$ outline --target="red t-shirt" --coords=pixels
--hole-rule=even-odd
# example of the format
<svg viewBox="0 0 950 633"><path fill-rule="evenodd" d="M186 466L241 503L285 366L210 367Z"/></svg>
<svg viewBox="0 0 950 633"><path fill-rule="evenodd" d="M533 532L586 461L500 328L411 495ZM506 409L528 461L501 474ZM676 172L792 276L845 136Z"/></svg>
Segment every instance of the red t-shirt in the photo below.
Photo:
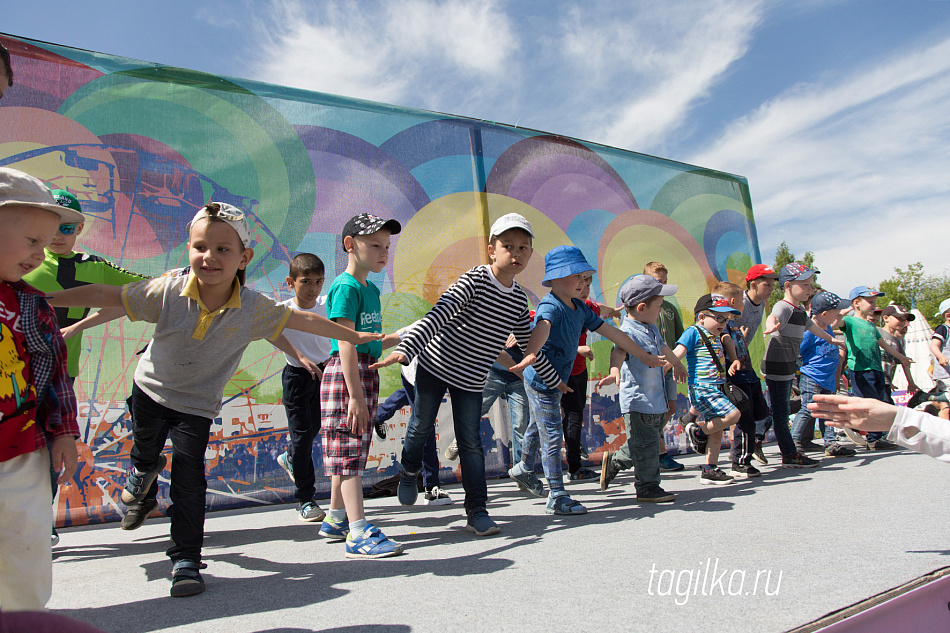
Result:
<svg viewBox="0 0 950 633"><path fill-rule="evenodd" d="M571 377L583 373L587 368L587 358L582 355L577 354L573 367L571 371ZM586 305L594 311L594 313L600 316L601 312L599 305L587 299L585 301ZM587 331L585 328L581 333L579 340L578 347L586 345L587 339Z"/></svg>
<svg viewBox="0 0 950 633"><path fill-rule="evenodd" d="M36 427L37 401L24 335L20 326L20 315L19 302L13 289L6 282L0 282L0 461L6 461L23 454L31 453L38 448Z"/></svg>

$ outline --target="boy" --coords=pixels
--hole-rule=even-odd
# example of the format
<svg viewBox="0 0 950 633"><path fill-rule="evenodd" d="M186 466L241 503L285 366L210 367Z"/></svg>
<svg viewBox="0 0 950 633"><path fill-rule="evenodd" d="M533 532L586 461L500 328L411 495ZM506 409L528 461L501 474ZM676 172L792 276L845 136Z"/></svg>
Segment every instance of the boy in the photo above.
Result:
<svg viewBox="0 0 950 633"><path fill-rule="evenodd" d="M620 385L619 401L626 427L627 441L617 453L604 452L599 489L605 490L618 472L631 467L635 468L637 498L638 502L657 503L673 502L676 497L660 488L660 464L657 450L671 399L675 399L676 387L672 373L661 368L650 368L615 347L611 355L610 375L599 382L598 387L611 383ZM674 295L677 286L662 284L651 275L637 275L628 280L621 288L618 296L627 313L619 328L649 354L665 355L671 352L655 324L660 315L665 297Z"/></svg>
<svg viewBox="0 0 950 633"><path fill-rule="evenodd" d="M423 448L446 391L450 394L465 497L466 530L478 536L490 536L501 531L487 513L487 491L483 451L480 436L480 424L486 375L512 333L525 353L524 359L510 369L517 371L532 362L537 362L546 380L559 385L557 374L546 359L529 346L528 298L514 278L526 268L532 254L533 231L529 222L519 214L511 213L499 218L491 227L488 242L488 253L492 264L478 266L464 273L440 298L436 304L388 357L376 366L380 367L399 362L405 365L418 356L413 414L406 436L401 459L402 467L397 495L402 506L412 506L417 498L417 475L422 466Z"/></svg>
<svg viewBox="0 0 950 633"><path fill-rule="evenodd" d="M694 450L699 454L705 454L705 464L701 465L700 484L705 485L721 485L733 483L734 478L724 473L717 465L723 431L738 421L740 416L739 411L721 390L726 381L723 348L720 336L731 315L740 315L739 311L731 307L727 299L720 295L707 294L700 297L694 308L695 325L687 329L678 341L673 354L678 358L687 357L689 402L704 419L703 423L689 422L684 431Z"/></svg>
<svg viewBox="0 0 950 633"><path fill-rule="evenodd" d="M157 478L167 463L162 453L167 437L171 438L173 465L171 472L171 545L166 553L173 562L171 596L180 598L205 591L200 572L206 489L204 458L212 422L220 410L224 388L234 373L248 344L256 339L276 340L285 327L357 342L376 340L380 335L354 331L309 312L293 311L244 286L245 269L255 253L249 246L251 229L243 212L229 204L212 202L198 211L187 227L189 272L116 287L96 283L51 294L55 306L123 307L129 319L156 323L153 338L135 369L132 393L128 399L133 425L132 464L120 499L128 506L151 504L158 491Z"/></svg>
<svg viewBox="0 0 950 633"><path fill-rule="evenodd" d="M532 341L543 343L541 351L554 367L560 380L567 381L577 352L577 342L582 329L597 332L650 367L661 367L664 359L647 353L624 333L601 319L581 299L595 270L585 259L580 249L572 246L558 246L545 255L545 275L541 284L552 289L538 304ZM533 455L541 444L542 464L549 488L545 512L558 515L577 515L586 513L586 508L570 497L564 488L560 455L562 436L560 402L562 394L570 392L570 388L561 384L552 387L533 366L524 371L525 382L531 413L521 461L509 471L509 476L522 487L529 487L532 494L544 494L533 474ZM681 364L670 354L667 358L679 375L684 373Z"/></svg>
<svg viewBox="0 0 950 633"><path fill-rule="evenodd" d="M669 301L664 299L661 306L661 310L656 325L667 346L672 350L675 346L676 342L684 331L680 310ZM659 461L661 470L673 472L683 471L686 467L668 454L664 436L661 430L658 448L660 452ZM651 276L665 286L668 282L668 270L662 263L654 261L646 263L642 273ZM676 412L676 393L673 391L667 414L667 424Z"/></svg>
<svg viewBox="0 0 950 633"><path fill-rule="evenodd" d="M844 350L820 339L811 332L807 330L803 336L800 351L802 361L800 372L801 409L796 415L792 429L792 436L797 450L802 451L809 448L814 432L814 417L808 406L815 394L832 394L836 392L840 379ZM812 319L816 325L830 335L834 336L833 330L841 321L841 311L850 307L849 302L826 290L811 298L810 305ZM819 418L819 425L824 441L823 451L827 457L848 457L856 454L852 448L837 443L834 428L826 425Z"/></svg>
<svg viewBox="0 0 950 633"><path fill-rule="evenodd" d="M285 353L286 364L282 372L283 404L286 411L290 443L287 451L277 457L277 461L294 483L294 496L298 503L298 520L306 522L322 521L326 515L315 501L315 473L312 455L314 440L319 432L321 423L320 388L322 373L331 351L331 342L325 338L294 330L288 330L283 334L293 346L316 366L314 374L293 356ZM286 284L294 296L281 304L295 310L310 312L325 318L327 298L321 294L325 278L325 266L318 256L310 253L302 253L295 256L290 264Z"/></svg>
<svg viewBox="0 0 950 633"><path fill-rule="evenodd" d="M874 322L877 298L884 294L864 286L859 286L852 289L849 296L855 315L843 317L842 329L847 344L848 358L847 364L850 387L852 396L876 399L893 404L890 392L885 383L881 353L881 348L903 365L908 366L911 361L884 340ZM870 451L893 450L898 446L884 439L884 432L868 432L866 448ZM904 369L909 373L909 366Z"/></svg>
<svg viewBox="0 0 950 633"><path fill-rule="evenodd" d="M55 312L43 301L42 294L21 279L43 261L44 247L52 241L61 223L83 222L83 215L57 204L42 181L17 170L0 167L0 231L5 241L0 253L0 374L7 397L0 399L0 610L9 611L44 609L52 591L52 564L50 528L50 457L60 484L74 476L78 458L75 440L79 437L75 397L67 370L65 344L56 325Z"/></svg>
<svg viewBox="0 0 950 633"><path fill-rule="evenodd" d="M906 354L906 347L905 338L909 322L915 320L915 315L896 304L892 304L885 307L882 311L882 325L879 329L882 339L902 354ZM887 389L893 392L893 380L898 364L897 360L890 354L881 357ZM903 366L904 374L908 384L907 393L913 398L919 390L909 366Z"/></svg>
<svg viewBox="0 0 950 633"><path fill-rule="evenodd" d="M399 335L391 335L381 340L358 345L343 341L331 341L331 357L324 370L321 396L325 472L331 479L331 494L329 510L319 533L331 539L347 538L345 556L349 558L381 558L401 554L403 545L393 541L365 519L361 476L365 466L372 435L371 421L378 403L379 377L375 364L383 349L398 342ZM382 320L379 288L368 279L368 274L381 272L388 263L390 236L401 232L399 222L364 213L351 218L342 229L342 244L348 259L347 268L334 281L328 293L327 316L339 324L360 332L380 333Z"/></svg>
<svg viewBox="0 0 950 633"><path fill-rule="evenodd" d="M796 450L789 428L791 384L798 370L801 343L805 330L810 331L825 342L841 347L843 343L819 328L800 306L813 295L813 277L820 272L799 263L790 263L783 267L779 274L779 285L784 293L783 299L777 302L767 320L764 335L768 340L761 368L766 380L772 412L773 428L782 456L782 466L797 468L816 467L819 463Z"/></svg>
<svg viewBox="0 0 950 633"><path fill-rule="evenodd" d="M935 401L948 402L948 390L950 390L950 298L942 301L935 316L942 317L945 321L935 328L930 343L930 350L933 361L932 377L936 385L929 393L918 392L908 406L912 408L921 402L928 401Z"/></svg>
<svg viewBox="0 0 950 633"><path fill-rule="evenodd" d="M746 284L747 288L743 296L742 315L734 319L747 346L754 338L762 322L768 299L773 291L778 275L770 266L762 264L755 264L746 273ZM761 379L753 367L750 357L748 363L744 363L742 367L734 376L734 381L750 398L749 413L756 422L756 438L752 456L763 465L769 463L761 447L768 429L772 427L769 406L761 389Z"/></svg>
<svg viewBox="0 0 950 633"><path fill-rule="evenodd" d="M733 440L731 444L730 454L732 465L730 473L733 477L752 478L761 476L761 472L751 464L756 442L755 434L757 413L765 417L768 411L761 392L760 380L753 370L747 344L747 340L738 321L742 316L741 314L726 324L721 339L730 363L727 380L743 391L750 401L750 406L740 412L740 416L733 430ZM718 282L713 289L713 294L723 296L727 299L729 306L741 313L744 309L742 288L730 282ZM758 411L754 405L756 394L760 403ZM762 414L763 408L766 414Z"/></svg>

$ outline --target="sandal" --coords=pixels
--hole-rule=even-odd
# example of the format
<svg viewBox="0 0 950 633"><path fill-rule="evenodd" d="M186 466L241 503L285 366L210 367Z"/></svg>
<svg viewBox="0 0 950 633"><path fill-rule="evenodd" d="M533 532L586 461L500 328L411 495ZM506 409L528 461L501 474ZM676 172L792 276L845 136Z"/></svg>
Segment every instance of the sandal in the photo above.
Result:
<svg viewBox="0 0 950 633"><path fill-rule="evenodd" d="M190 596L202 593L205 589L204 582L199 571L199 567L203 564L188 560L179 560L174 563L172 581L170 592L171 597L183 597Z"/></svg>
<svg viewBox="0 0 950 633"><path fill-rule="evenodd" d="M587 509L580 503L572 499L567 495L562 495L548 500L546 507L546 513L558 515L579 515L587 513Z"/></svg>

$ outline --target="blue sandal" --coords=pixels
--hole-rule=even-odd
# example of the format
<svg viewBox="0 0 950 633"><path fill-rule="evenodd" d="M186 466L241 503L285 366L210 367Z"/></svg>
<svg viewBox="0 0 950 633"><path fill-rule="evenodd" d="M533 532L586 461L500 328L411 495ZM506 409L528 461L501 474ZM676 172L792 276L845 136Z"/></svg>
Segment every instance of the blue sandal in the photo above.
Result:
<svg viewBox="0 0 950 633"><path fill-rule="evenodd" d="M548 499L546 507L546 513L558 515L579 515L587 513L587 509L580 503L572 499L567 495L564 495Z"/></svg>

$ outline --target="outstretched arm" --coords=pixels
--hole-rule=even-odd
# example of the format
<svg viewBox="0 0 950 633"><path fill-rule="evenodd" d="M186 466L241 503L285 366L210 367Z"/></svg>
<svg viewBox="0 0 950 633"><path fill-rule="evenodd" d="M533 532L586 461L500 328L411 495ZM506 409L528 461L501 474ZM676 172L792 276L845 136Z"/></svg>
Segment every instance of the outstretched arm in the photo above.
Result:
<svg viewBox="0 0 950 633"><path fill-rule="evenodd" d="M651 355L646 352L627 335L622 331L606 322L605 322L595 331L603 336L628 353L636 358L649 367L662 367L665 361L663 357ZM674 358L666 360L675 366L679 362Z"/></svg>
<svg viewBox="0 0 950 633"><path fill-rule="evenodd" d="M335 339L355 345L370 343L384 338L383 334L356 331L350 327L346 327L340 323L336 323L316 314L309 312L292 310L285 327L306 332L327 338Z"/></svg>
<svg viewBox="0 0 950 633"><path fill-rule="evenodd" d="M126 315L124 308L120 307L112 307L110 308L104 308L94 313L90 314L83 319L61 329L64 339L68 339L78 334L84 330L93 327L106 323Z"/></svg>
<svg viewBox="0 0 950 633"><path fill-rule="evenodd" d="M121 286L113 286L105 284L90 284L48 293L47 299L53 307L84 307L117 308L122 307Z"/></svg>

